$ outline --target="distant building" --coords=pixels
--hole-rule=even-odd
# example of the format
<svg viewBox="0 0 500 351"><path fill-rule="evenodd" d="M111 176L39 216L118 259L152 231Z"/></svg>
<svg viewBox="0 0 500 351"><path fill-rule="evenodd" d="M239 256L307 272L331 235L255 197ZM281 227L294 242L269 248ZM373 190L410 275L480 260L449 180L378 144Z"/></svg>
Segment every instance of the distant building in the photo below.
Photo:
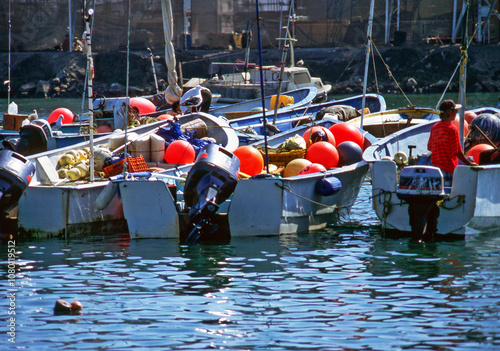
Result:
<svg viewBox="0 0 500 351"><path fill-rule="evenodd" d="M174 19L174 45L177 49L242 47L240 33L249 30L256 31L255 0L172 0ZM404 42L448 42L452 40L463 2L456 0L400 0L398 9L396 0L392 9L385 9L386 1L376 1L373 31L374 40L378 45L393 44L398 45ZM296 46L304 47L361 46L366 44L366 31L370 0L294 0L292 31L297 41ZM12 13L12 48L17 51L51 50L61 46L68 32L69 19L71 11L71 30L75 37L80 38L83 30L81 1L72 0L17 0L11 1ZM128 0L96 0L93 39L94 51L125 49L127 44L127 28ZM158 50L162 49L164 44L161 10L161 1L132 0L130 44L132 50L142 50L149 47ZM284 36L284 32L279 28L287 24L290 11L290 0L259 0L262 23L262 42L265 47L275 47L279 44L276 38ZM486 21L476 37L485 43L497 44L500 40L499 1L471 0L470 32L472 36L473 26L481 19ZM8 51L8 0L0 0L0 50ZM460 32L455 31L456 39L460 40ZM491 9L488 3L494 3L495 7ZM70 11L68 3L74 4Z"/></svg>

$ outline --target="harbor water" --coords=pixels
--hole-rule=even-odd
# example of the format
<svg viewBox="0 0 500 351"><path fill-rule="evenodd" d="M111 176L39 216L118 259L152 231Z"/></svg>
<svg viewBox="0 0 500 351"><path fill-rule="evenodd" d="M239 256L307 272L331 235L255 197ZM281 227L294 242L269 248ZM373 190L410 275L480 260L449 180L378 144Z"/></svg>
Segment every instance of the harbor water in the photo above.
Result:
<svg viewBox="0 0 500 351"><path fill-rule="evenodd" d="M371 207L370 185L367 179L349 217L343 217L339 225L304 234L238 239L225 244L183 246L175 240L130 240L126 234L63 239L54 238L21 242L14 238L0 244L0 285L3 297L0 301L0 350L300 350L500 350L500 233L487 233L456 241L419 243L409 239L386 237ZM82 315L54 315L53 306L58 299L82 302ZM58 104L44 108L48 111L60 107L71 107ZM497 97L492 95L491 106L496 104ZM38 104L20 112L31 112Z"/></svg>

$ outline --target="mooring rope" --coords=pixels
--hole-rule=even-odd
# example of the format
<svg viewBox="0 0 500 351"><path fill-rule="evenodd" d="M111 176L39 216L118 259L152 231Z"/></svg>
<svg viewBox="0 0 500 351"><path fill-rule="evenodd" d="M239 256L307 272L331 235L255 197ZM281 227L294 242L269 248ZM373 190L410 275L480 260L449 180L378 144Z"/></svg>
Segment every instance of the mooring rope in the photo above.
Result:
<svg viewBox="0 0 500 351"><path fill-rule="evenodd" d="M305 197L293 191L293 189L288 185L281 185L277 183L274 184L279 188L288 192L293 195L298 197L302 199L317 205L322 206L326 208L331 208L340 210L344 207L337 205L327 205L316 201Z"/></svg>

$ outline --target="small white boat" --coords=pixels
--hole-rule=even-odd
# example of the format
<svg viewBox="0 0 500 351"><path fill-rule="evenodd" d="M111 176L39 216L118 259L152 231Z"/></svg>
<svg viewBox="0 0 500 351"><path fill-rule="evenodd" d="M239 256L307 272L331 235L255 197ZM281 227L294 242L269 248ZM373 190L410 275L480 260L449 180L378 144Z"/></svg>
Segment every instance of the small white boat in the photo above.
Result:
<svg viewBox="0 0 500 351"><path fill-rule="evenodd" d="M428 155L427 144L431 129L438 121L432 121L402 130L376 142L364 151L363 157L370 165L372 181L373 207L384 228L387 232L399 235L411 233L417 239L424 237L426 233L430 234L426 227L437 226L435 236L442 237L464 236L484 231L497 230L500 226L500 164L472 166L459 165L455 170L451 188L444 188L442 174L439 169L428 165ZM420 201L425 210L420 213L416 202ZM438 211L427 212L433 205L437 204ZM405 166L408 159L413 166Z"/></svg>
<svg viewBox="0 0 500 351"><path fill-rule="evenodd" d="M101 233L127 231L120 199L115 193L110 193L110 197L103 206L96 207L96 202L99 196L109 181L109 177L97 177L93 182L88 180L67 181L67 179L60 179L56 171L59 159L70 150L77 150L90 146L87 141L67 147L45 152L27 157L35 166L35 173L28 188L24 192L19 200L19 206L10 213L10 217L16 220L19 232L31 236L54 236L85 235ZM200 112L196 114L182 116L180 120L181 127L190 124L192 129L197 129L201 120L205 126L206 136L213 138L216 142L233 151L238 145L238 139L234 131L221 119ZM136 133L136 143L156 133L158 129L172 123L167 121L161 121L138 127L128 131L128 135L132 138L132 132ZM93 141L95 148L100 146L109 145L110 140L124 140L124 131L97 138ZM172 167L164 162L160 153L156 161L145 165L161 168ZM140 157L141 152L138 146L132 154L134 148L131 143L128 150L134 157Z"/></svg>
<svg viewBox="0 0 500 351"><path fill-rule="evenodd" d="M439 111L430 108L420 107L403 107L405 108L394 109L370 113L363 116L362 129L368 132L378 138L383 138L405 128L416 125L439 119ZM361 116L348 121L348 123L361 127Z"/></svg>
<svg viewBox="0 0 500 351"><path fill-rule="evenodd" d="M362 183L368 170L368 165L364 160L346 166L333 168L326 171L288 177L260 176L239 180L231 197L219 205L217 225L227 231L231 237L272 235L290 233L299 233L322 228L336 221L338 215L347 214L354 203ZM174 238L183 241L191 230L188 209L184 201L183 184L177 179L181 174L189 172L191 168L187 167L183 169L169 170L140 179L128 180L118 180L124 213L131 238ZM268 147L276 147L295 134L302 135L311 125L304 125L268 139ZM330 194L322 194L319 190L318 184L324 182L341 184L341 188ZM331 120L323 120L314 124L327 127L340 122ZM372 142L376 139L366 133L366 137Z"/></svg>

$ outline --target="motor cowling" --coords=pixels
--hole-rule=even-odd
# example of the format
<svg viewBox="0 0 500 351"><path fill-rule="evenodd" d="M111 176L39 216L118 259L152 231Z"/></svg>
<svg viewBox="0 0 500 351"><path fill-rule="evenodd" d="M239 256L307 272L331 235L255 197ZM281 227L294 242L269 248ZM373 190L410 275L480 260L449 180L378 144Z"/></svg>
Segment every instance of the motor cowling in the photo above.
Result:
<svg viewBox="0 0 500 351"><path fill-rule="evenodd" d="M410 166L403 168L400 174L397 195L399 199L406 201L408 205L409 223L411 227L414 238L420 240L426 236L432 236L437 230L437 223L440 212L438 202L446 196L444 189L444 181L442 171L437 167L416 165L418 166Z"/></svg>
<svg viewBox="0 0 500 351"><path fill-rule="evenodd" d="M189 172L186 181L184 189L184 198L186 206L189 210L189 220L194 227L186 241L191 242L196 242L202 235L207 234L216 230L214 218L220 204L230 197L234 190L238 181L239 161L238 157L217 144L207 144L200 152L193 166Z"/></svg>
<svg viewBox="0 0 500 351"><path fill-rule="evenodd" d="M46 151L48 150L49 140L52 136L52 131L49 122L40 118L30 123L21 127L19 131L19 138L15 144L9 143L4 143L4 147L23 155L27 156Z"/></svg>
<svg viewBox="0 0 500 351"><path fill-rule="evenodd" d="M28 186L35 171L35 167L33 163L18 153L8 150L0 150L0 210L4 213L8 212L16 206L22 194Z"/></svg>

